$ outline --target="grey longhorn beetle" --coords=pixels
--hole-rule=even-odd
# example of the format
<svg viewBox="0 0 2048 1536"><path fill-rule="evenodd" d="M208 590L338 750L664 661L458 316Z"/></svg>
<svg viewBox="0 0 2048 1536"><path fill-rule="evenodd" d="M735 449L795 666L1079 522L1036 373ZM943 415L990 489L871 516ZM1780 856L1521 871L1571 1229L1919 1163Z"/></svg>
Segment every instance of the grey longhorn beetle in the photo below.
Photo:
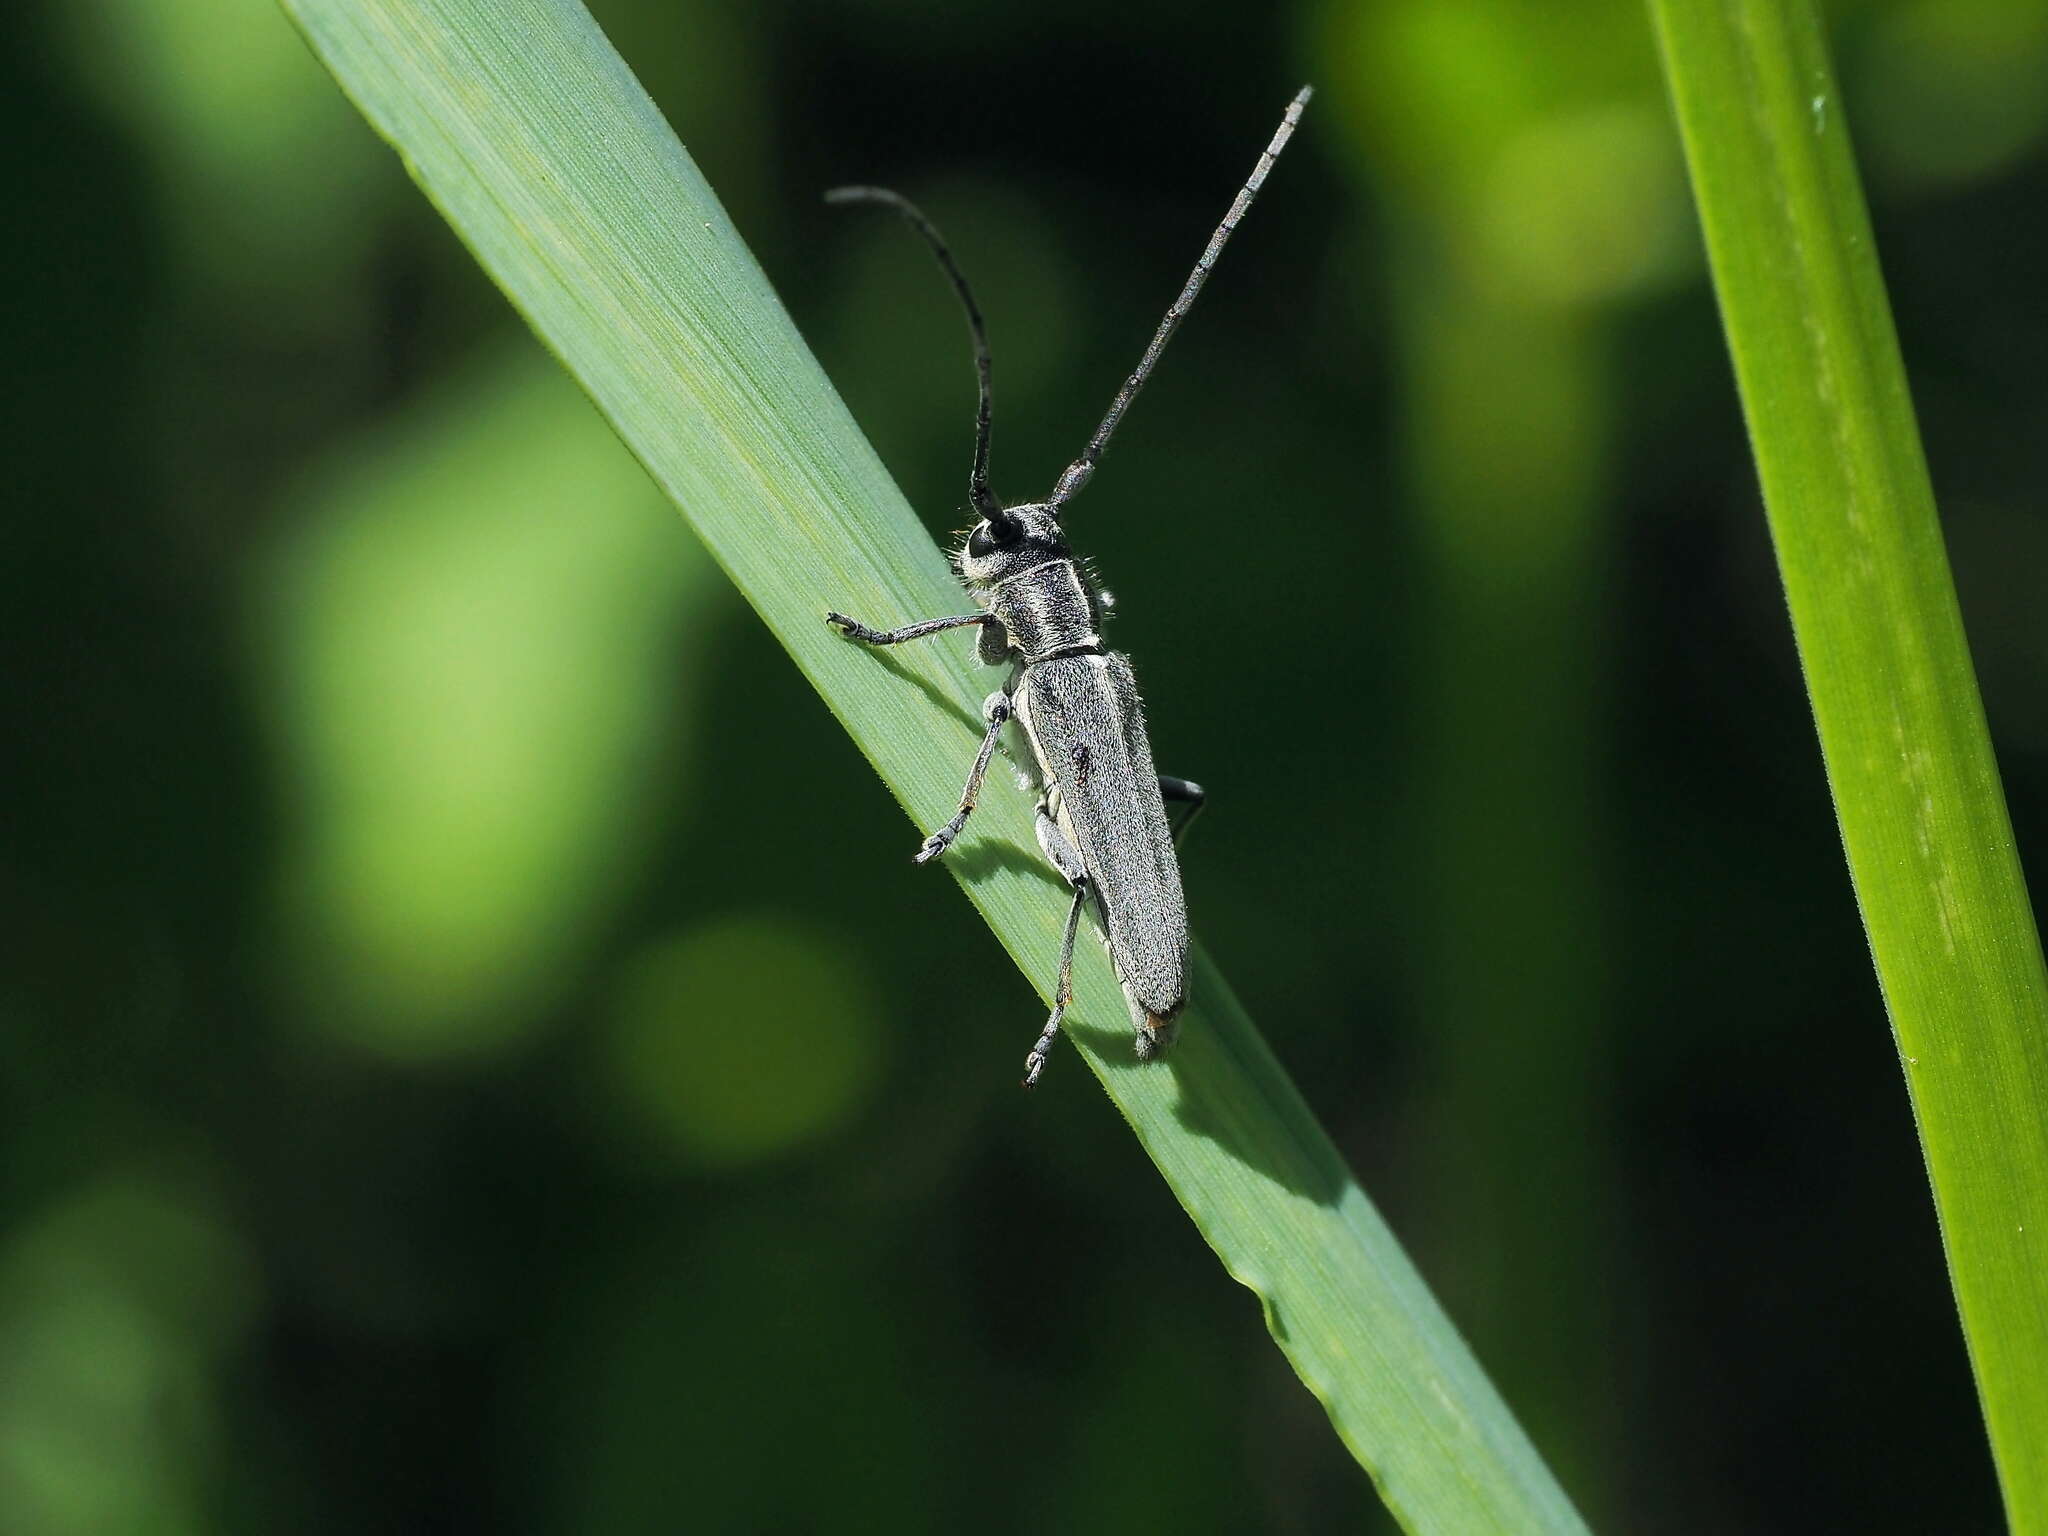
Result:
<svg viewBox="0 0 2048 1536"><path fill-rule="evenodd" d="M1082 909L1093 895L1129 1008L1139 1060L1152 1060L1172 1044L1186 996L1187 918L1166 800L1188 805L1182 833L1206 800L1200 785L1156 772L1132 670L1125 656L1107 649L1098 631L1111 600L1065 543L1062 509L1088 482L1108 443L1291 136L1312 92L1305 86L1287 107L1281 123L1083 453L1065 469L1045 500L1006 506L990 487L991 361L984 322L971 290L935 226L909 200L884 188L848 185L825 194L831 204L874 203L893 209L927 242L966 310L978 382L978 411L968 494L978 518L953 562L978 611L880 631L836 611L825 619L849 641L884 647L972 625L981 663L1011 668L1009 678L983 702L984 734L953 818L925 840L914 861L922 864L946 852L972 812L999 740L1012 721L1021 728L1036 766L1036 837L1045 857L1072 887L1050 1017L1026 1057L1025 1087L1036 1085L1072 997L1072 961Z"/></svg>

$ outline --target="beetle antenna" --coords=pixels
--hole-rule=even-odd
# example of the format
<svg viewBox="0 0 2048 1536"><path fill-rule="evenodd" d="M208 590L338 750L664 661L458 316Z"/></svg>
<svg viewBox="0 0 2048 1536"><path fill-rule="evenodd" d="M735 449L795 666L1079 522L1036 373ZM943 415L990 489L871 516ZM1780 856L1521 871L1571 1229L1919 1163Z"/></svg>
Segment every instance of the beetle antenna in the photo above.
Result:
<svg viewBox="0 0 2048 1536"><path fill-rule="evenodd" d="M913 203L890 189L868 186L842 186L825 192L825 202L834 205L873 203L894 209L927 242L965 309L973 346L978 385L978 404L973 461L970 476L970 500L981 517L994 521L1005 518L1005 510L989 484L989 460L992 412L991 358L983 317L969 286L937 228Z"/></svg>
<svg viewBox="0 0 2048 1536"><path fill-rule="evenodd" d="M1290 139L1311 96L1312 88L1305 85L1286 108L1282 121L1190 275L1182 291L1167 312L1134 372L1121 387L1083 454L1063 471L1048 501L1055 510L1080 491L1088 481L1123 416L1147 380L1167 344L1198 295L1220 253L1253 202L1270 170Z"/></svg>

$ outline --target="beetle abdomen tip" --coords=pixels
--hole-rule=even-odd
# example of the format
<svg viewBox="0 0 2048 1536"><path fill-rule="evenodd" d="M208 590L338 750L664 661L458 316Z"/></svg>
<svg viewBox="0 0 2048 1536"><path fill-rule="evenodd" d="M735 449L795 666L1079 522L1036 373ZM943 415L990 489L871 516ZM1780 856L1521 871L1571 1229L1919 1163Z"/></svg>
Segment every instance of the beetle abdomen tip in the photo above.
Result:
<svg viewBox="0 0 2048 1536"><path fill-rule="evenodd" d="M1151 1061L1156 1059L1172 1045L1178 1033L1177 1018L1147 1012L1137 1030L1135 1044L1139 1061Z"/></svg>

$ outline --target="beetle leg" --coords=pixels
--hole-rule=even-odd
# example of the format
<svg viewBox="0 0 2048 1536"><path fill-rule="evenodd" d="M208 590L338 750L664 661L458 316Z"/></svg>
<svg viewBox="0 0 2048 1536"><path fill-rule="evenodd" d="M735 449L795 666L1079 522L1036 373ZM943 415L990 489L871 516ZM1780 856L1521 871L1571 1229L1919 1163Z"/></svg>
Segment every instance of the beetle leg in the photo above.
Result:
<svg viewBox="0 0 2048 1536"><path fill-rule="evenodd" d="M1053 1008L1041 1035L1027 1054L1024 1087L1034 1087L1060 1031L1064 1015L1072 999L1072 963L1081 913L1089 894L1090 882L1079 855L1058 827L1043 800L1036 809L1035 823L1038 841L1049 862L1069 881L1074 892L1063 934Z"/></svg>
<svg viewBox="0 0 2048 1536"><path fill-rule="evenodd" d="M943 827L926 839L914 861L921 864L943 853L957 837L974 809L990 762L1004 728L1011 717L1012 708L1008 695L999 690L988 696L984 704L983 715L987 728L962 794L957 812Z"/></svg>
<svg viewBox="0 0 2048 1536"><path fill-rule="evenodd" d="M1076 884L1063 935L1053 1009L1041 1034L1027 1055L1023 1087L1035 1087L1050 1051L1058 1036L1065 1012L1072 999L1072 964L1080 916L1088 894L1088 882L1084 875Z"/></svg>
<svg viewBox="0 0 2048 1536"><path fill-rule="evenodd" d="M826 613L826 622L849 640L873 646L890 646L971 624L987 626L993 622L992 616L986 613L946 617L913 624L895 630L879 631L835 611Z"/></svg>
<svg viewBox="0 0 2048 1536"><path fill-rule="evenodd" d="M1186 804L1190 807L1171 832L1177 849L1188 831L1206 804L1206 791L1196 782L1167 775L1159 775L1159 786L1163 801Z"/></svg>

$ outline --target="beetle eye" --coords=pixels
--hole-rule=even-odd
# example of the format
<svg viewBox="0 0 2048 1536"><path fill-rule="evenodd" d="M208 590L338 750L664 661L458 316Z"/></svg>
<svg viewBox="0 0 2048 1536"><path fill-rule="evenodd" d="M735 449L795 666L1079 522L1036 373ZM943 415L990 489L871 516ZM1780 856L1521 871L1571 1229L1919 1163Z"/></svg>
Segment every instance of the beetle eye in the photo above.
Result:
<svg viewBox="0 0 2048 1536"><path fill-rule="evenodd" d="M1006 516L981 522L971 532L968 543L968 552L972 557L983 558L997 551L1015 547L1022 539L1023 529L1017 519Z"/></svg>

